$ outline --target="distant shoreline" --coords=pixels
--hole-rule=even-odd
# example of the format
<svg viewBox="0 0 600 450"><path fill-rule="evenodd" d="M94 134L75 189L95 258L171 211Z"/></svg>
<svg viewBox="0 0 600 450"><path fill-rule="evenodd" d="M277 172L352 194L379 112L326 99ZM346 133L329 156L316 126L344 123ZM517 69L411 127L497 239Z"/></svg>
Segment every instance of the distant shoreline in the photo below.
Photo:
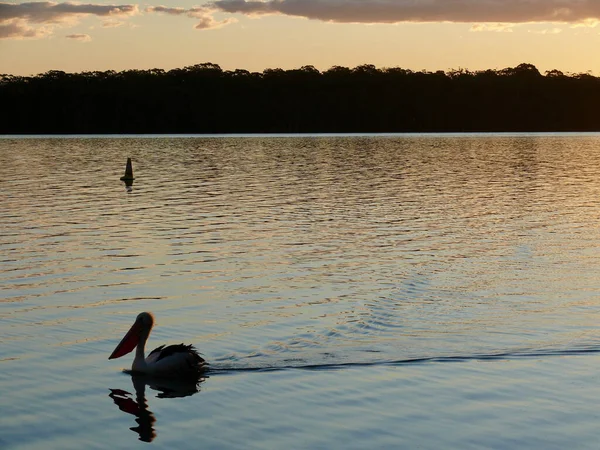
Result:
<svg viewBox="0 0 600 450"><path fill-rule="evenodd" d="M522 64L513 68L472 72L467 70L419 72L398 68L379 69L369 64L354 68L334 67L321 73L311 65L292 70L268 69L261 73L242 70L224 71L216 64L205 63L166 72L160 69L98 72L69 73L52 71L32 77L0 75L0 135L7 135L125 135L165 134L170 135L344 134L403 133L493 133L600 132L600 115L596 113L600 100L600 78L587 74L565 74L555 69L542 75L532 64Z"/></svg>
<svg viewBox="0 0 600 450"><path fill-rule="evenodd" d="M412 133L272 133L268 134L262 133L253 133L241 134L237 133L223 134L115 134L0 134L0 140L19 139L278 139L300 139L313 138L317 139L340 138L391 138L406 139L433 138L437 137L444 138L478 138L487 137L510 138L541 138L564 137L591 137L600 136L600 131L584 132L482 132L470 133L448 132Z"/></svg>

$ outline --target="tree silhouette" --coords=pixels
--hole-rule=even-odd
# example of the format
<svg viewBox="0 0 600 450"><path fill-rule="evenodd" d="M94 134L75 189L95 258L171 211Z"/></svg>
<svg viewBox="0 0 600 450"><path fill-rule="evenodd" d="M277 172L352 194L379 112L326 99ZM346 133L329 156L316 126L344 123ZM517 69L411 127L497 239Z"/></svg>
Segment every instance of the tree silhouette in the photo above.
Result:
<svg viewBox="0 0 600 450"><path fill-rule="evenodd" d="M309 65L290 70L272 69L256 72L239 69L224 72L218 64L204 63L166 71L161 69L70 73L54 70L30 77L0 74L0 133L66 133L276 133L361 132L480 132L503 131L600 131L600 116L596 112L600 99L600 79L588 73L567 74L555 69L541 74L535 66L526 63L499 70L470 71L462 68L445 71L414 71L397 67L377 69L374 65L366 64L351 68L336 66L322 72Z"/></svg>

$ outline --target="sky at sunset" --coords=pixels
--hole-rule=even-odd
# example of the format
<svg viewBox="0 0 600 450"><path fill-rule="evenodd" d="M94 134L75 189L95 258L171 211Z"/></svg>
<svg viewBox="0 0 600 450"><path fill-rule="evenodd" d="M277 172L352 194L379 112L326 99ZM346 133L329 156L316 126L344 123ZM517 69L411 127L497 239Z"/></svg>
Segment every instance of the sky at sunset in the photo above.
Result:
<svg viewBox="0 0 600 450"><path fill-rule="evenodd" d="M123 3L99 0L84 2L21 2L0 0L0 74L31 75L51 70L61 70L69 72L160 68L165 70L207 62L218 64L225 70L242 69L261 71L267 68L291 69L310 64L323 71L335 65L351 67L363 64L431 71L463 68L476 70L512 67L524 62L533 64L542 71L558 69L566 73L589 72L600 76L600 0L217 0L205 2L201 0L150 1L143 3Z"/></svg>

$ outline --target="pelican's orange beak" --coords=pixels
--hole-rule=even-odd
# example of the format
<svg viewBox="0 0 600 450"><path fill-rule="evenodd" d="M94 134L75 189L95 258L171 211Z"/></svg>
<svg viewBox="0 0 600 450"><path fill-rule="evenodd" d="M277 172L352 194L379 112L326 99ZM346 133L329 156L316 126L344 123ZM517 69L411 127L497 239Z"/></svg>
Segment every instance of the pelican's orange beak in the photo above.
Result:
<svg viewBox="0 0 600 450"><path fill-rule="evenodd" d="M113 359L121 357L129 353L137 346L142 328L140 323L136 321L109 357L108 360Z"/></svg>

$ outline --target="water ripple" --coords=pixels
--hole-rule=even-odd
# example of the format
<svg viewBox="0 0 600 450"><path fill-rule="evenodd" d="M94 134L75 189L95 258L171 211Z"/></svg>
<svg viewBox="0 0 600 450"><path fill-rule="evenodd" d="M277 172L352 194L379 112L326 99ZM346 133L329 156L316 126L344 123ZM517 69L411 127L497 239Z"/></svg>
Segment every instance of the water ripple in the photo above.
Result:
<svg viewBox="0 0 600 450"><path fill-rule="evenodd" d="M558 135L408 136L359 137L99 138L0 138L0 251L1 387L10 393L20 419L33 426L21 405L44 404L49 412L65 398L78 404L68 414L95 416L91 406L82 406L68 387L103 380L118 370L106 359L141 310L152 310L158 320L148 346L182 341L195 344L219 372L281 370L273 378L289 376L284 369L298 368L325 371L348 367L416 367L465 361L530 360L557 356L596 355L598 346L590 338L599 324L598 274L600 270L600 156L598 135ZM119 181L127 157L133 158L136 180L129 190ZM441 380L425 367L428 380L451 388L456 379ZM15 426L15 434L27 444L27 430ZM339 399L342 403L370 393L357 390L355 395Z"/></svg>

